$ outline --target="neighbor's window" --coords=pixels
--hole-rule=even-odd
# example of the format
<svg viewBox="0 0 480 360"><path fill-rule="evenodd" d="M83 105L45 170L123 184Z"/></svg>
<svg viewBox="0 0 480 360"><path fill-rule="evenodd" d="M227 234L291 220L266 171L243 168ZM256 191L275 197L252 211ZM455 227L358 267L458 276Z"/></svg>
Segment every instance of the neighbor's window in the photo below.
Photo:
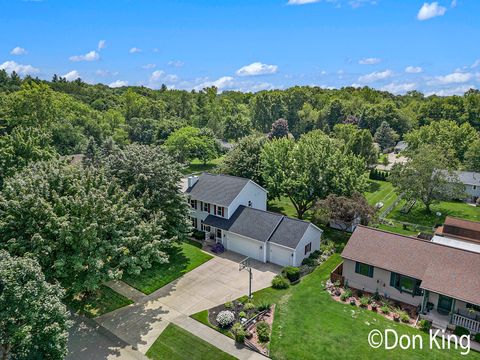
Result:
<svg viewBox="0 0 480 360"><path fill-rule="evenodd" d="M311 243L308 243L305 247L305 255L311 251Z"/></svg>
<svg viewBox="0 0 480 360"><path fill-rule="evenodd" d="M217 208L217 215L219 216L223 216L223 207L219 206Z"/></svg>
<svg viewBox="0 0 480 360"><path fill-rule="evenodd" d="M197 200L191 200L190 203L191 203L191 207L195 209L197 209Z"/></svg>
<svg viewBox="0 0 480 360"><path fill-rule="evenodd" d="M209 212L209 207L208 205L210 204L206 203L203 203L203 211L208 212Z"/></svg>
<svg viewBox="0 0 480 360"><path fill-rule="evenodd" d="M466 306L467 309L470 309L475 311L480 312L480 306L478 305L473 304L469 303L467 303Z"/></svg>
<svg viewBox="0 0 480 360"><path fill-rule="evenodd" d="M216 234L217 238L221 238L222 234L221 229L217 229Z"/></svg>
<svg viewBox="0 0 480 360"><path fill-rule="evenodd" d="M370 265L358 262L356 262L355 272L362 275L370 277L373 277L374 267Z"/></svg>
<svg viewBox="0 0 480 360"><path fill-rule="evenodd" d="M196 230L197 229L198 221L197 223L197 218L192 217L191 219L192 223L192 228L193 226Z"/></svg>

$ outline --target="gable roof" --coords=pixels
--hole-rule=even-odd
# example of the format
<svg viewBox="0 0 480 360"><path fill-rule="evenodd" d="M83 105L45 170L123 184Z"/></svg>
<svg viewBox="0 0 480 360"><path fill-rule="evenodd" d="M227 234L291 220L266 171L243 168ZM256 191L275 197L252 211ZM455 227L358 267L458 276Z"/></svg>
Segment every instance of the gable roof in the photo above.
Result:
<svg viewBox="0 0 480 360"><path fill-rule="evenodd" d="M460 182L467 185L471 185L480 186L480 173L476 172L466 171L455 171L455 173L458 177Z"/></svg>
<svg viewBox="0 0 480 360"><path fill-rule="evenodd" d="M290 218L280 214L248 207L241 205L235 212L230 219L221 218L214 215L208 215L204 222L205 225L209 225L218 228L263 242L267 241L293 249L295 249L309 227L314 225L307 222Z"/></svg>
<svg viewBox="0 0 480 360"><path fill-rule="evenodd" d="M202 173L192 187L187 188L186 193L191 195L192 198L201 201L228 207L243 189L251 180L244 178L220 174Z"/></svg>
<svg viewBox="0 0 480 360"><path fill-rule="evenodd" d="M456 238L477 243L480 243L480 222L471 221L447 216L445 220L444 225L437 229L436 233L443 236Z"/></svg>
<svg viewBox="0 0 480 360"><path fill-rule="evenodd" d="M456 298L468 302L480 305L480 258L480 254L421 239L395 234L381 230L358 225L344 249L342 253L343 258L364 263L421 280L421 288Z"/></svg>

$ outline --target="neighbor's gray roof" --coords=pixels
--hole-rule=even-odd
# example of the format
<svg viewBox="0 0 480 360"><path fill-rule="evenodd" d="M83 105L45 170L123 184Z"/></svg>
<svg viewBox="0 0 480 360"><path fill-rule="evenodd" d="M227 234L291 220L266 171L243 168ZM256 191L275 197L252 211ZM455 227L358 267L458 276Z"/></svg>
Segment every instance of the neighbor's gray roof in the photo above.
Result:
<svg viewBox="0 0 480 360"><path fill-rule="evenodd" d="M201 201L216 204L222 206L229 206L245 186L250 180L248 179L226 175L203 173L199 177L198 181L191 187L186 189L186 193L190 194L192 198Z"/></svg>
<svg viewBox="0 0 480 360"><path fill-rule="evenodd" d="M289 218L280 214L270 212L243 206L239 207L230 219L224 219L210 214L204 221L204 224L225 230L263 242L267 241L293 249L295 249L310 225L310 223L303 221Z"/></svg>
<svg viewBox="0 0 480 360"><path fill-rule="evenodd" d="M454 173L456 173L458 177L460 182L464 184L480 186L480 173L475 172L463 171L457 171Z"/></svg>
<svg viewBox="0 0 480 360"><path fill-rule="evenodd" d="M395 146L395 149L398 149L405 150L408 146L407 142L403 141L399 141Z"/></svg>

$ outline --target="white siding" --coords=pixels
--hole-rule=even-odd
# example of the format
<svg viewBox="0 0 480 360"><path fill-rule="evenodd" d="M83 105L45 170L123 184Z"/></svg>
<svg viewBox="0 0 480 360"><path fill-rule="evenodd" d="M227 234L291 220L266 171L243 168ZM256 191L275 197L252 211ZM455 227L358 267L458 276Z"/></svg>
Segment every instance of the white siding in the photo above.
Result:
<svg viewBox="0 0 480 360"><path fill-rule="evenodd" d="M265 243L258 241L230 232L225 232L225 236L223 239L223 245L228 251L232 251L252 258L258 260L262 262L266 262L266 254Z"/></svg>
<svg viewBox="0 0 480 360"><path fill-rule="evenodd" d="M470 197L480 197L480 186L466 184L465 187L465 191L469 196Z"/></svg>
<svg viewBox="0 0 480 360"><path fill-rule="evenodd" d="M344 258L343 271L343 276L350 287L372 293L378 290L379 294L386 297L406 303L414 305L418 305L421 304L423 296L418 296L412 297L412 295L407 293L402 293L395 288L390 286L390 280L391 272L377 267L374 268L373 278L355 273L355 262Z"/></svg>
<svg viewBox="0 0 480 360"><path fill-rule="evenodd" d="M311 252L320 249L321 238L323 231L314 226L310 224L304 235L298 244L295 250L294 257L293 266L300 266L304 258L309 256ZM310 253L305 254L305 247L308 243L312 244Z"/></svg>
<svg viewBox="0 0 480 360"><path fill-rule="evenodd" d="M268 261L275 264L283 266L293 266L293 250L288 248L277 245L273 243L268 243L268 251L267 249L268 257Z"/></svg>
<svg viewBox="0 0 480 360"><path fill-rule="evenodd" d="M225 215L226 218L230 218L240 205L248 206L249 201L251 201L251 207L255 209L266 210L267 202L267 194L266 190L252 182L248 182L242 190L229 206L226 214Z"/></svg>

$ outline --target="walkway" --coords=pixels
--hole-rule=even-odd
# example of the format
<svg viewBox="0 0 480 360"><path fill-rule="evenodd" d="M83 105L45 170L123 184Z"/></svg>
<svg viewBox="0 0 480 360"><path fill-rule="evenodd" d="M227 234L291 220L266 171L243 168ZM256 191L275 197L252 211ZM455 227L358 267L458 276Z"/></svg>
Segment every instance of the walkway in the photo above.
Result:
<svg viewBox="0 0 480 360"><path fill-rule="evenodd" d="M138 291L122 282L111 284L115 290L124 295L135 294L136 303L103 315L95 319L97 323L104 327L124 341L145 354L158 337L170 322L174 323L222 350L240 359L264 359L266 358L244 346L238 346L233 340L190 318L189 315L235 299L246 294L248 290L248 272L238 270L238 262L245 257L238 254L227 252L210 260L182 277L149 295L139 296ZM254 291L270 286L272 278L282 269L276 265L254 262L252 287Z"/></svg>

